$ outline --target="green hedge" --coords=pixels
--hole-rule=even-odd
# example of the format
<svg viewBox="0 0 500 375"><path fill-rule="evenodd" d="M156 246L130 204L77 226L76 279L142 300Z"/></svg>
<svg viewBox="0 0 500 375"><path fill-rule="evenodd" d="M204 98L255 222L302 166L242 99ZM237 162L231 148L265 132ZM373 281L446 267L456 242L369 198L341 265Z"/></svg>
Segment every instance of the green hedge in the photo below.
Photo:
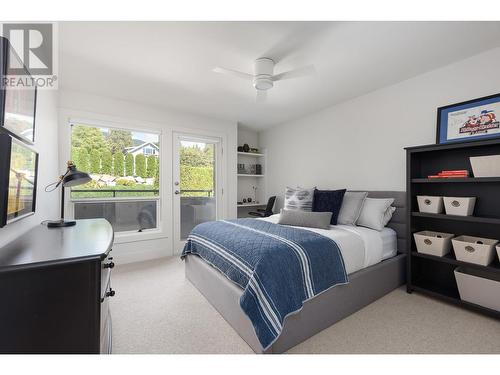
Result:
<svg viewBox="0 0 500 375"><path fill-rule="evenodd" d="M109 175L111 175L113 169L112 156L111 151L107 150L102 151L101 162L101 173Z"/></svg>
<svg viewBox="0 0 500 375"><path fill-rule="evenodd" d="M157 157L152 155L151 155L146 158L146 174L148 178L156 177L155 176L157 160Z"/></svg>
<svg viewBox="0 0 500 375"><path fill-rule="evenodd" d="M113 156L113 172L114 176L124 176L124 156L122 152L116 152Z"/></svg>
<svg viewBox="0 0 500 375"><path fill-rule="evenodd" d="M135 172L136 176L141 176L139 177L145 178L147 177L146 172L146 160L144 155L142 154L137 154L135 157Z"/></svg>
<svg viewBox="0 0 500 375"><path fill-rule="evenodd" d="M125 175L128 176L134 176L134 155L132 154L126 154L125 159Z"/></svg>
<svg viewBox="0 0 500 375"><path fill-rule="evenodd" d="M181 181L180 185L182 190L213 190L214 188L213 175L213 168L209 167L201 167L181 166ZM190 193L183 193L183 196L207 196L207 193L199 193L194 192ZM213 195L213 191L212 191L211 195Z"/></svg>

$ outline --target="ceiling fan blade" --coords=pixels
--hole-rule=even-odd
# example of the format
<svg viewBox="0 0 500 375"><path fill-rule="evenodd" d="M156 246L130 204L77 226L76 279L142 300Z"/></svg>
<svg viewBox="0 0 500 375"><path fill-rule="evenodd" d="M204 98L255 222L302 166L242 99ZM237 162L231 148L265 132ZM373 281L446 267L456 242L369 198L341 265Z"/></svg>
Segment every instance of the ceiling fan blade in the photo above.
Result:
<svg viewBox="0 0 500 375"><path fill-rule="evenodd" d="M257 91L256 100L257 103L263 103L267 101L267 90L255 90Z"/></svg>
<svg viewBox="0 0 500 375"><path fill-rule="evenodd" d="M309 65L304 67L285 72L275 75L272 77L273 81L283 80L287 79L296 78L302 77L315 74L317 72L316 71L313 65Z"/></svg>
<svg viewBox="0 0 500 375"><path fill-rule="evenodd" d="M312 49L316 49L321 43L322 36L328 33L338 27L335 22L325 22L321 21L309 22L294 22L287 25L286 21L281 23L289 30L286 34L282 34L280 38L274 41L273 45L269 46L266 50L262 51L261 56L271 58L277 64L295 54L299 53L303 54ZM268 40L272 41L272 37Z"/></svg>
<svg viewBox="0 0 500 375"><path fill-rule="evenodd" d="M236 77L248 80L253 80L253 75L246 73L230 69L219 67L214 67L213 72L230 75Z"/></svg>

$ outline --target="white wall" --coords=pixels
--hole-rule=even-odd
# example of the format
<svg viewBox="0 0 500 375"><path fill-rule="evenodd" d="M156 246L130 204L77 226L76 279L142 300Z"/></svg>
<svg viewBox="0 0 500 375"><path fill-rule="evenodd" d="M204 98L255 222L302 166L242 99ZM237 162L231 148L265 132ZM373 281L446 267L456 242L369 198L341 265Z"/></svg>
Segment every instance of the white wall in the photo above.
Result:
<svg viewBox="0 0 500 375"><path fill-rule="evenodd" d="M236 218L237 185L236 174L237 124L227 121L197 116L192 114L149 107L136 103L114 99L68 90L62 90L60 94L60 114L59 119L61 151L60 163L62 167L69 156L68 119L92 120L98 122L128 125L136 129L158 130L162 132L162 158L161 183L164 196L162 208L162 217L164 226L162 235L150 236L148 240L125 242L121 240L115 241L114 252L115 259L121 263L150 259L172 255L181 249L173 249L172 232L172 135L173 131L179 131L192 132L201 134L215 132L225 139L223 163L223 178L225 183L223 201L223 217L228 218Z"/></svg>
<svg viewBox="0 0 500 375"><path fill-rule="evenodd" d="M286 186L316 186L323 189L334 188L381 190L405 190L405 154L404 147L425 144L435 143L436 131L436 111L438 107L500 92L500 47L489 51L351 100L299 119L272 128L260 133L260 146L267 149L268 193L282 196Z"/></svg>
<svg viewBox="0 0 500 375"><path fill-rule="evenodd" d="M58 190L47 194L44 190L45 186L57 180L60 173L57 162L58 158L57 142L58 92L54 90L50 90L38 89L35 125L35 144L34 148L39 154L38 179L37 184L36 207L35 214L31 216L10 224L0 229L0 247L13 240L36 225L40 225L41 221L50 219L54 220L59 218L59 214L58 209L60 196Z"/></svg>

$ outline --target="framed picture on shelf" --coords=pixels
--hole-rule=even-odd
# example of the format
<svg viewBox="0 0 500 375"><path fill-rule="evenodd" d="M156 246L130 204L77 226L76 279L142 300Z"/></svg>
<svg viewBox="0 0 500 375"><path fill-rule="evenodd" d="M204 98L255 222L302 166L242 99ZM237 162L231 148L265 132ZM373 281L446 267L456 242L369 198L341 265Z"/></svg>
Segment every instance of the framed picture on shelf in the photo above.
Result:
<svg viewBox="0 0 500 375"><path fill-rule="evenodd" d="M440 144L456 142L463 142L494 138L500 138L500 94L493 95L450 105L438 108L437 119L437 136L436 143Z"/></svg>
<svg viewBox="0 0 500 375"><path fill-rule="evenodd" d="M29 146L6 133L0 132L0 227L21 219L34 213L36 205L37 171L38 169L38 153Z"/></svg>
<svg viewBox="0 0 500 375"><path fill-rule="evenodd" d="M12 48L10 48L8 40L0 37L0 125L15 137L23 141L33 144L35 140L35 121L37 90L36 86L28 86L20 84L11 84L12 80L16 81L31 81L31 75ZM21 66L25 73L21 75L10 74L9 67L11 63L14 66Z"/></svg>

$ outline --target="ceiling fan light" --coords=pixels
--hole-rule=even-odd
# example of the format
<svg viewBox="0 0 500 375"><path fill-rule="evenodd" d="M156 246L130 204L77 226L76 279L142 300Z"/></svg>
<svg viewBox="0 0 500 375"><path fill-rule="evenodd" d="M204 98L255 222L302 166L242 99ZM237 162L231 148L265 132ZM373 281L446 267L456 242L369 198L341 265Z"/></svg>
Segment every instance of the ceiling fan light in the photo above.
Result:
<svg viewBox="0 0 500 375"><path fill-rule="evenodd" d="M269 78L258 78L254 79L254 85L255 89L260 90L267 90L272 88L273 86L273 81Z"/></svg>

